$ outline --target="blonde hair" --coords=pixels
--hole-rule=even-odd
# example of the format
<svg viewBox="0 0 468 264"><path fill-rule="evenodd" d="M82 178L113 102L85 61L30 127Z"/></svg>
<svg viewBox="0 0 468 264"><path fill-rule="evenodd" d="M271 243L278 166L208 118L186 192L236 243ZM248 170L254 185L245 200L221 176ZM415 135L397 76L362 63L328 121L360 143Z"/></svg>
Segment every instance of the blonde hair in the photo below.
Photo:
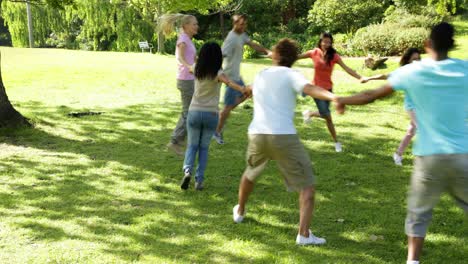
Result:
<svg viewBox="0 0 468 264"><path fill-rule="evenodd" d="M167 36L176 31L176 27L178 27L183 28L185 25L190 23L192 19L197 19L194 17L196 16L177 13L175 14L166 14L160 17L158 21L158 24L157 31L162 33Z"/></svg>

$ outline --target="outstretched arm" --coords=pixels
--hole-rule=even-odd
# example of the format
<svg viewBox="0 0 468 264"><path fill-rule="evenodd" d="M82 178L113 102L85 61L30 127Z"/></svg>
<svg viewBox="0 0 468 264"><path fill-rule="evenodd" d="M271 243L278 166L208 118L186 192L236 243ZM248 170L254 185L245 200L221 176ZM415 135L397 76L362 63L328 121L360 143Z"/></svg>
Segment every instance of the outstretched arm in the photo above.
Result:
<svg viewBox="0 0 468 264"><path fill-rule="evenodd" d="M372 90L364 91L360 93L351 96L345 97L339 97L336 99L337 103L337 109L340 114L344 113L345 107L347 105L362 105L370 103L377 99L383 98L391 95L394 91L390 84L387 84L379 88Z"/></svg>
<svg viewBox="0 0 468 264"><path fill-rule="evenodd" d="M306 52L299 55L298 55L297 59L301 59L310 58L310 51L306 51Z"/></svg>
<svg viewBox="0 0 468 264"><path fill-rule="evenodd" d="M271 51L268 49L267 49L261 45L255 42L252 41L245 43L255 50L260 53L264 53L265 54L269 57L271 57Z"/></svg>
<svg viewBox="0 0 468 264"><path fill-rule="evenodd" d="M357 73L352 69L347 66L342 60L341 57L337 62L348 74L354 77L359 80L361 80L363 79L362 76Z"/></svg>
<svg viewBox="0 0 468 264"><path fill-rule="evenodd" d="M376 75L368 77L362 77L361 79L361 83L365 83L369 81L376 80L386 80L388 77L388 75L384 74L378 74L380 75Z"/></svg>
<svg viewBox="0 0 468 264"><path fill-rule="evenodd" d="M308 95L315 98L330 101L335 101L337 97L336 95L318 86L317 86L310 84L306 84L303 89L303 92Z"/></svg>
<svg viewBox="0 0 468 264"><path fill-rule="evenodd" d="M233 81L232 81L223 73L217 76L219 81L224 83L228 86L236 90L241 92L246 95L250 95L251 91L251 90L250 86L242 86Z"/></svg>

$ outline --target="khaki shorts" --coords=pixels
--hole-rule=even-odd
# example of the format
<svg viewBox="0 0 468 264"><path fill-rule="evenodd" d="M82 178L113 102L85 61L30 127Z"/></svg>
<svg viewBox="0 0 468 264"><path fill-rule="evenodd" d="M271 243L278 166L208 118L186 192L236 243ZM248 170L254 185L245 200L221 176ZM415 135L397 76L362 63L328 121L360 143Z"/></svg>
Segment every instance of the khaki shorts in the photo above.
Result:
<svg viewBox="0 0 468 264"><path fill-rule="evenodd" d="M244 174L252 183L262 172L269 160L276 160L283 177L286 185L289 191L299 191L306 187L314 185L315 180L311 163L309 156L304 147L300 141L298 136L294 134L287 135L250 134L247 152L247 167Z"/></svg>
<svg viewBox="0 0 468 264"><path fill-rule="evenodd" d="M411 185L408 197L408 206L405 226L406 234L413 237L425 237L430 222L432 218L433 209L441 197L442 193L447 192L451 195L459 206L468 214L468 154L449 154L445 155L416 156L414 160L414 167L411 179Z"/></svg>

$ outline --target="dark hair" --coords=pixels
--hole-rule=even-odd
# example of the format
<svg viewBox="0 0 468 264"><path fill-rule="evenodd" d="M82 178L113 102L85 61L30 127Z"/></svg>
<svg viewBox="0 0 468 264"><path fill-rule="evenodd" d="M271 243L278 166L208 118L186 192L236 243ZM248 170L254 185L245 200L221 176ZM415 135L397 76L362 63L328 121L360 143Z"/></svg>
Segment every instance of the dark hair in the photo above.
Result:
<svg viewBox="0 0 468 264"><path fill-rule="evenodd" d="M297 43L293 40L286 38L282 38L273 48L274 52L279 56L279 60L278 64L281 66L291 67L297 59L299 50Z"/></svg>
<svg viewBox="0 0 468 264"><path fill-rule="evenodd" d="M332 44L325 54L325 60L327 64L327 65L331 66L331 62L333 59L336 53L336 51L333 47L333 39L332 34L327 32L323 32L320 36L320 38L317 45L318 48L321 48L321 42L322 42L324 38L330 38Z"/></svg>
<svg viewBox="0 0 468 264"><path fill-rule="evenodd" d="M222 52L220 47L217 43L213 42L207 42L202 46L198 55L198 59L195 68L195 77L198 79L214 79L217 75L222 66Z"/></svg>
<svg viewBox="0 0 468 264"><path fill-rule="evenodd" d="M406 65L410 63L410 59L412 56L412 55L416 53L421 54L420 50L416 48L408 48L402 56L400 62L400 66L402 66Z"/></svg>
<svg viewBox="0 0 468 264"><path fill-rule="evenodd" d="M247 19L247 15L243 14L236 14L232 16L232 18L233 24L237 23L240 19L243 19L245 22Z"/></svg>
<svg viewBox="0 0 468 264"><path fill-rule="evenodd" d="M434 26L431 31L430 35L430 39L432 43L432 48L437 52L447 52L454 47L454 29L452 25L446 22L442 22Z"/></svg>

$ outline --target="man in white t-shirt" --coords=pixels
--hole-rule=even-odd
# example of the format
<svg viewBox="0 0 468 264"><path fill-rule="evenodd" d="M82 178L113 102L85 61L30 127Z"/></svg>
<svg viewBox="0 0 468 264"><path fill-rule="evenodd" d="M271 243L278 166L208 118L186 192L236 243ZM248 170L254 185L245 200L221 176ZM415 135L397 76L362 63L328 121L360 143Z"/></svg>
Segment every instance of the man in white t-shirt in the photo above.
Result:
<svg viewBox="0 0 468 264"><path fill-rule="evenodd" d="M223 44L222 49L224 59L223 62L223 70L229 79L242 86L244 84L240 75L240 67L243 57L244 45L247 45L259 52L269 55L272 53L261 45L252 41L251 40L245 31L247 26L247 17L244 15L235 15L232 17L233 21L233 29L228 34ZM240 92L228 86L226 86L224 97L224 107L220 114L218 125L214 137L218 144L224 144L224 140L222 136L222 132L224 125L232 110L246 99Z"/></svg>
<svg viewBox="0 0 468 264"><path fill-rule="evenodd" d="M310 159L308 154L298 137L293 121L295 112L297 94L305 93L315 98L332 101L336 96L324 89L313 85L300 73L290 68L297 58L298 52L297 44L289 39L281 39L273 50L272 57L274 66L261 71L255 78L252 86L254 106L254 116L248 130L249 142L247 153L247 167L244 172L240 183L238 204L233 209L233 220L237 223L241 223L246 213L245 206L248 198L253 189L254 182L264 169L269 160L276 160L282 175L289 190L300 192L300 225L296 241L297 245L325 244L325 239L314 236L309 229L314 205L315 181Z"/></svg>

